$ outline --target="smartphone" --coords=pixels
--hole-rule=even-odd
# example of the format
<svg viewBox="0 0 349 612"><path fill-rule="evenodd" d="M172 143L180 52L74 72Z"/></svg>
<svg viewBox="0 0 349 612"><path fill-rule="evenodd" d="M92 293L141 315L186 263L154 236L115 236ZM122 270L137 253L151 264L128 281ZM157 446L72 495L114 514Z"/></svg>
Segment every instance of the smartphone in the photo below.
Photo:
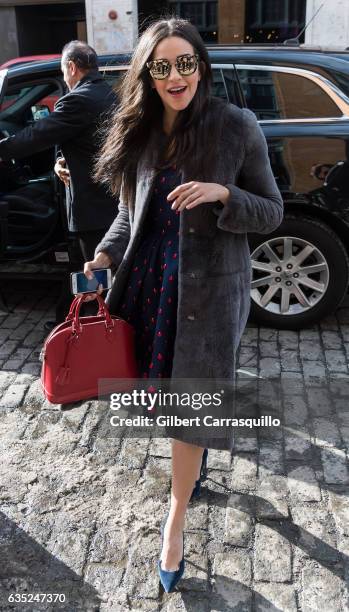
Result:
<svg viewBox="0 0 349 612"><path fill-rule="evenodd" d="M87 293L94 292L98 289L99 285L102 285L103 289L109 289L111 286L111 269L93 269L94 278L90 280L86 277L84 273L82 272L71 273L71 291L74 295L78 293Z"/></svg>

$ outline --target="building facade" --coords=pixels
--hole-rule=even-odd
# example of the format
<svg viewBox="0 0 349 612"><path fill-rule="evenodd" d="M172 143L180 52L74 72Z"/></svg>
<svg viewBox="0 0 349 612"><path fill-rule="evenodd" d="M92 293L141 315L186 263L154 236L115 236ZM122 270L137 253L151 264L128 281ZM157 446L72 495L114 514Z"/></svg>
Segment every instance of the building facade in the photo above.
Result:
<svg viewBox="0 0 349 612"><path fill-rule="evenodd" d="M47 53L58 53L66 42L75 38L86 40L100 53L127 52L132 50L139 34L155 16L174 14L186 18L197 26L203 39L208 43L238 44L263 43L281 43L288 39L297 37L316 13L315 18L300 36L299 41L314 45L347 47L349 43L349 0L87 0L78 2L70 0L0 0L0 63L17 56Z"/></svg>
<svg viewBox="0 0 349 612"><path fill-rule="evenodd" d="M349 45L349 0L160 0L86 0L86 11L88 38L99 52L119 51L121 46L123 50L131 50L137 38L138 33L142 31L152 18L167 14L174 14L190 20L199 30L203 39L208 43L236 44L263 43L281 43L285 40L295 38L300 34L299 41L306 44L345 47ZM307 29L302 33L305 26L322 6L323 6ZM117 18L112 20L109 13L113 10L117 13Z"/></svg>
<svg viewBox="0 0 349 612"><path fill-rule="evenodd" d="M42 54L59 53L66 42L73 39L87 40L85 1L78 2L70 0L0 0L0 64L10 59L22 56Z"/></svg>

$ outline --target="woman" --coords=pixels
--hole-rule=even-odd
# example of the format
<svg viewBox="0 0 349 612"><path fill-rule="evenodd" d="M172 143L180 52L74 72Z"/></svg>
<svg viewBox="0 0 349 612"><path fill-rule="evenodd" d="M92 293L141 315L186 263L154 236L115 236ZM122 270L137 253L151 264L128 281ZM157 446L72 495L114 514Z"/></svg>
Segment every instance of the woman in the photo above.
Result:
<svg viewBox="0 0 349 612"><path fill-rule="evenodd" d="M109 185L114 194L120 193L119 214L97 249L95 259L85 265L85 274L91 277L93 268L115 266L116 273L108 301L110 309L135 325L137 354L142 376L182 378L233 379L236 351L248 317L250 298L251 267L246 232L270 233L282 220L282 200L271 171L265 139L252 112L210 97L211 70L207 52L196 29L188 21L172 18L155 22L142 35L135 50L130 68L120 89L120 103L96 166L96 178ZM184 547L183 532L186 509L199 473L204 447L232 449L232 438L228 430L224 437L197 440L194 431L187 429L185 433L172 432L172 484L170 509L164 525L161 558L158 564L160 579L166 591L172 591L184 571Z"/></svg>

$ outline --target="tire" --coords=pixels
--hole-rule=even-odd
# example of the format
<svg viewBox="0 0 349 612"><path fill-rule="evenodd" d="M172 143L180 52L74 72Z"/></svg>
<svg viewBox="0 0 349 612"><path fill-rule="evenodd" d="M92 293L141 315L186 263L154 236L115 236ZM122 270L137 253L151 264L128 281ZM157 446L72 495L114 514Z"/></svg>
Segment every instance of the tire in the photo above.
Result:
<svg viewBox="0 0 349 612"><path fill-rule="evenodd" d="M252 265L251 302L251 318L260 325L282 329L297 330L317 324L326 316L334 312L346 295L349 279L349 261L347 251L338 236L324 223L311 218L304 218L292 215L287 215L277 230L267 236L255 234L249 236ZM310 266L316 266L316 270L309 270Z"/></svg>

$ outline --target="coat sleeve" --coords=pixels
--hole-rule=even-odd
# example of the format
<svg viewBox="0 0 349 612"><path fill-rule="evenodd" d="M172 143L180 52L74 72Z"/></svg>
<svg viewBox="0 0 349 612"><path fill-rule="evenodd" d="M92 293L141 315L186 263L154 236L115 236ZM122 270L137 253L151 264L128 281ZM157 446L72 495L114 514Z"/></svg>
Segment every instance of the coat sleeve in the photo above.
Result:
<svg viewBox="0 0 349 612"><path fill-rule="evenodd" d="M217 224L220 229L237 233L246 233L250 232L263 233L268 233L274 230L280 225L283 215L283 201L275 181L270 164L266 140L254 114L249 109L243 109L243 122L242 139L244 148L243 161L238 180L239 186L229 183L224 186L229 190L230 195L227 203L215 211L218 216Z"/></svg>
<svg viewBox="0 0 349 612"><path fill-rule="evenodd" d="M69 93L58 101L53 112L47 117L39 120L32 125L25 128L16 134L0 141L0 158L7 160L13 158L20 158L25 157L63 143L67 140L71 140L77 134L91 124L92 117L86 106L84 97L79 94Z"/></svg>
<svg viewBox="0 0 349 612"><path fill-rule="evenodd" d="M99 252L103 252L110 256L116 269L120 264L126 251L130 238L130 231L129 208L123 201L122 190L121 190L118 208L118 214L107 232L101 241L97 246L95 250L95 257Z"/></svg>

